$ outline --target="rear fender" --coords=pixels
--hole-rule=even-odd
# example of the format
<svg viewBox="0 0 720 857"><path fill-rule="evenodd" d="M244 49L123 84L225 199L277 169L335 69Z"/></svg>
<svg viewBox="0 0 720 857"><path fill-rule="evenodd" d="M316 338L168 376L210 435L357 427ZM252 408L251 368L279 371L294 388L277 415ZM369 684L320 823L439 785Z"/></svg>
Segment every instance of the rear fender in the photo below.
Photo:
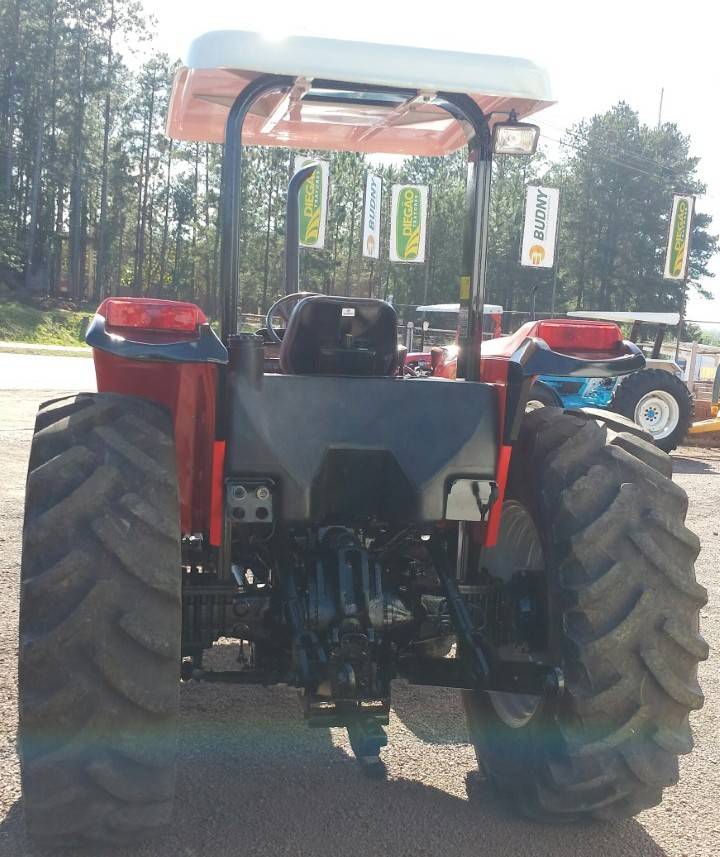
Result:
<svg viewBox="0 0 720 857"><path fill-rule="evenodd" d="M182 534L209 533L218 377L221 365L227 362L227 351L212 331L202 311L194 305L181 302L124 298L105 300L99 308L88 329L86 340L93 350L98 391L137 396L156 402L171 411L174 424L181 513ZM192 309L197 320L196 329L180 330L116 327L107 324L108 309L112 309L112 301L132 302L132 308L144 311L160 307L164 311Z"/></svg>

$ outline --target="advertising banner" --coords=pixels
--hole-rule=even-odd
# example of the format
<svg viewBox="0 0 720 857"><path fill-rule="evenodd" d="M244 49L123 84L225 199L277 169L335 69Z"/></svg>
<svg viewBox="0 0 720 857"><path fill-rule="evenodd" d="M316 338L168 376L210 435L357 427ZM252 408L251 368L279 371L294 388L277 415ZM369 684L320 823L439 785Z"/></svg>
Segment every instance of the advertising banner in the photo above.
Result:
<svg viewBox="0 0 720 857"><path fill-rule="evenodd" d="M373 174L368 174L366 181L364 204L364 211L362 241L362 255L369 258L379 259L380 241L381 202L382 196L382 178Z"/></svg>
<svg viewBox="0 0 720 857"><path fill-rule="evenodd" d="M552 268L554 264L559 203L559 189L531 185L527 187L525 207L523 237L520 263L524 266L539 268Z"/></svg>
<svg viewBox="0 0 720 857"><path fill-rule="evenodd" d="M391 212L390 262L423 263L425 259L425 249L427 226L428 187L417 185L395 185L392 187Z"/></svg>
<svg viewBox="0 0 720 857"><path fill-rule="evenodd" d="M299 202L299 224L300 246L313 249L323 249L325 238L327 215L329 175L329 162L303 156L296 156L294 167L296 173L308 163L313 162L319 163L320 167L304 184L300 191Z"/></svg>
<svg viewBox="0 0 720 857"><path fill-rule="evenodd" d="M663 278L673 280L684 280L687 273L691 227L695 198L689 195L674 194L664 272Z"/></svg>

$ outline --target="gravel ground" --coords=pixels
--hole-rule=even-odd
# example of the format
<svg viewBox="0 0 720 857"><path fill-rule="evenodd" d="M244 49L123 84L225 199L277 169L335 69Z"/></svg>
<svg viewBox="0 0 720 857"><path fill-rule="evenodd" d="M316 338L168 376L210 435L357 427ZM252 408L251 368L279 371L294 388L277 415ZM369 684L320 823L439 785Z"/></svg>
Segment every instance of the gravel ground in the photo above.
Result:
<svg viewBox="0 0 720 857"><path fill-rule="evenodd" d="M720 852L720 661L720 586L717 563L720 557L720 450L682 449L675 457L676 479L690 494L689 525L700 535L703 546L697 568L699 580L710 590L710 602L703 612L703 631L711 647L710 660L701 666L701 681L708 701L694 719L696 752L683 760L681 785L667 792L662 806L617 826L539 827L512 816L496 801L475 767L457 692L418 688L396 681L388 747L383 753L390 774L387 782L366 781L349 755L342 730L310 730L304 725L297 700L292 690L190 685L182 686L182 727L177 808L174 829L164 840L133 849L91 851L94 857L108 853L123 857L221 857L232 855L363 855L451 855L455 857L493 855L548 857L716 857ZM0 545L6 566L0 599L0 857L28 857L40 854L24 838L17 757L15 752L17 599L25 473L35 410L39 402L58 393L0 389L0 440L3 452L3 477L0 483Z"/></svg>

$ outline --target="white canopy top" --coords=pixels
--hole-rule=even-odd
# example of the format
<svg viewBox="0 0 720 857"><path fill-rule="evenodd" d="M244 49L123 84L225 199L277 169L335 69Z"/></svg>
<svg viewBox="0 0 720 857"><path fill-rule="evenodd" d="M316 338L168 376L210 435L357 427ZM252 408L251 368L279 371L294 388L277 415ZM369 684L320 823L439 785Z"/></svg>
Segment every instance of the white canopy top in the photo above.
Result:
<svg viewBox="0 0 720 857"><path fill-rule="evenodd" d="M611 311L569 311L567 315L573 317L611 321L624 323L637 321L638 322L652 324L662 324L672 326L678 325L680 320L680 313L672 312L665 313L657 312Z"/></svg>
<svg viewBox="0 0 720 857"><path fill-rule="evenodd" d="M244 127L245 143L303 148L434 155L448 154L467 142L456 120L429 100L438 92L467 93L486 113L515 111L520 119L553 103L546 71L526 59L310 37L292 37L274 41L255 33L239 31L216 31L201 36L190 45L185 64L176 74L168 121L168 134L177 139L223 142L228 109L241 91L258 76L271 73L292 76L297 82L291 92L261 96ZM369 98L365 104L310 98L303 100L313 81L329 80L414 91L400 104Z"/></svg>
<svg viewBox="0 0 720 857"><path fill-rule="evenodd" d="M416 307L416 312L435 313L459 313L460 303L445 303L441 304L423 305ZM503 314L503 307L499 305L483 304L483 312L486 314Z"/></svg>

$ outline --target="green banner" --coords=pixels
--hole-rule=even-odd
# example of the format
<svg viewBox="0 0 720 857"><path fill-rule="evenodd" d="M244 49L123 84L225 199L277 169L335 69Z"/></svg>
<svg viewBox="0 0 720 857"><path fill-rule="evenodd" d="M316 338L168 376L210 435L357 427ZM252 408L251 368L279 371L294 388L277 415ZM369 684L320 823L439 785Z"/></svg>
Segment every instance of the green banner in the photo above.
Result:
<svg viewBox="0 0 720 857"><path fill-rule="evenodd" d="M689 249L689 242L694 202L694 197L690 196L674 195L665 265L664 278L669 279L680 280L685 278Z"/></svg>
<svg viewBox="0 0 720 857"><path fill-rule="evenodd" d="M299 210L299 243L302 247L320 250L324 247L327 214L329 167L329 162L296 155L294 168L296 173L309 163L318 164L317 168L304 183L300 191L298 202Z"/></svg>
<svg viewBox="0 0 720 857"><path fill-rule="evenodd" d="M676 211L675 220L672 229L672 234L670 250L670 270L673 276L681 276L684 268L686 245L686 237L687 225L689 214L689 205L687 200L680 199Z"/></svg>
<svg viewBox="0 0 720 857"><path fill-rule="evenodd" d="M397 262L409 262L422 263L425 258L425 235L426 231L428 187L419 185L395 185L392 190L392 210L390 260Z"/></svg>
<svg viewBox="0 0 720 857"><path fill-rule="evenodd" d="M300 243L309 246L315 246L319 238L322 213L322 174L321 169L317 169L304 183L301 193L300 220Z"/></svg>
<svg viewBox="0 0 720 857"><path fill-rule="evenodd" d="M402 189L400 195L398 209L396 213L397 220L396 227L396 251L399 258L406 261L412 261L416 259L419 253L422 220L421 209L421 195L419 189L414 187L407 187Z"/></svg>

